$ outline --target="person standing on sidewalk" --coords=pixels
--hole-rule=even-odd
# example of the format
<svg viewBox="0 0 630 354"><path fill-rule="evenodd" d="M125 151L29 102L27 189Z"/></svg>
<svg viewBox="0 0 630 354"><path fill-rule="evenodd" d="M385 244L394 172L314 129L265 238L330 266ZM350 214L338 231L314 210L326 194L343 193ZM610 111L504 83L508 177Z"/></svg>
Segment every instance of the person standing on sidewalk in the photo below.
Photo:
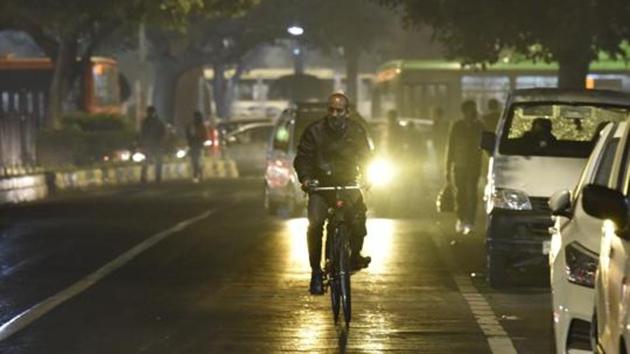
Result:
<svg viewBox="0 0 630 354"><path fill-rule="evenodd" d="M142 183L146 183L148 178L147 179L148 166L151 162L155 164L155 182L161 182L162 166L163 144L166 132L166 130L163 122L158 118L155 107L149 106L146 111L146 116L142 123L139 142L141 148L146 157L142 167L141 178Z"/></svg>
<svg viewBox="0 0 630 354"><path fill-rule="evenodd" d="M456 225L456 232L466 235L472 231L475 221L478 191L478 185L481 169L481 157L480 142L484 125L478 118L476 103L470 99L461 104L462 119L455 121L451 127L448 138L446 156L446 178L449 183L454 182L455 189L456 211L458 219Z"/></svg>
<svg viewBox="0 0 630 354"><path fill-rule="evenodd" d="M195 111L193 115L193 120L186 126L186 136L188 144L192 167L193 175L193 182L198 183L202 177L201 160L203 149L203 145L207 138L207 133L206 128L203 122L202 114L198 111Z"/></svg>

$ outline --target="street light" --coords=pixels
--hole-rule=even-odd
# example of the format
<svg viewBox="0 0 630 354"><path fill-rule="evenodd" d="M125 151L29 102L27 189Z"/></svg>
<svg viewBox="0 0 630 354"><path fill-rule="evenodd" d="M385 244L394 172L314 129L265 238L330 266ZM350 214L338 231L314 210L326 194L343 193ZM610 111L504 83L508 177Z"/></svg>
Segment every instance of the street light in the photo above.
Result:
<svg viewBox="0 0 630 354"><path fill-rule="evenodd" d="M304 34L304 28L298 25L293 25L289 27L288 26L287 31L294 39L293 57L294 59L294 74L297 75L303 74L304 70L304 60L303 56L304 56L301 43L299 37Z"/></svg>
<svg viewBox="0 0 630 354"><path fill-rule="evenodd" d="M287 27L287 32L293 36L298 37L304 34L304 30L302 27L295 25L288 28Z"/></svg>

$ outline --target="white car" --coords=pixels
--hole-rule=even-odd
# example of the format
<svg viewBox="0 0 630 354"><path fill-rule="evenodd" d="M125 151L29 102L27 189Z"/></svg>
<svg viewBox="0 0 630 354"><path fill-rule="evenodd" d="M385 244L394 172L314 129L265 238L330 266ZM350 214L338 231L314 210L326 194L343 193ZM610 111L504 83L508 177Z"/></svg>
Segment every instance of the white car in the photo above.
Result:
<svg viewBox="0 0 630 354"><path fill-rule="evenodd" d="M626 126L626 122L618 124L610 123L604 128L574 191L562 190L552 196L549 204L555 219L554 225L551 229L552 234L551 247L549 255L556 353L562 354L581 352L586 353L592 352L590 334L594 292L594 281L598 258L600 242L599 234L604 222L585 213L581 204L583 187L588 184L608 185L615 151Z"/></svg>
<svg viewBox="0 0 630 354"><path fill-rule="evenodd" d="M598 353L628 353L630 348L630 314L628 310L630 305L630 293L628 273L630 266L630 232L628 227L630 223L630 200L628 187L630 176L630 170L627 165L630 150L628 124L616 149L609 184L612 188L591 184L584 187L583 192L583 208L589 214L605 221L602 230L598 233L601 237L599 262L595 279L595 292L593 322L593 340Z"/></svg>
<svg viewBox="0 0 630 354"><path fill-rule="evenodd" d="M490 154L487 182L484 195L487 220L486 236L487 278L492 287L502 287L514 279L510 274L511 269L547 265L550 246L549 228L553 226L548 201L552 194L558 190L575 186L597 140L600 127L607 122L626 120L622 107L630 108L630 94L601 90L586 90L582 91L538 88L513 91L509 97L495 133L483 132L481 146Z"/></svg>

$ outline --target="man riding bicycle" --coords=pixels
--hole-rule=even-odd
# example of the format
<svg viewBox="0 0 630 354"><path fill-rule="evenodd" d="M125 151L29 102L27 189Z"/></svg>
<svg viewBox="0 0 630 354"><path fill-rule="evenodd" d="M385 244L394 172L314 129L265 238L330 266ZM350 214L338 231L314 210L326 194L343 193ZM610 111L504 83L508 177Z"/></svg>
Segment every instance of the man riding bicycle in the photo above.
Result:
<svg viewBox="0 0 630 354"><path fill-rule="evenodd" d="M355 185L359 176L367 163L371 153L371 149L366 130L359 122L350 118L349 99L342 93L333 93L328 100L328 115L307 127L300 139L294 165L303 189L307 192L317 186ZM323 227L328 215L328 211L335 198L334 192L309 192L308 211L309 226L307 234L309 257L312 274L310 285L310 294L324 294L323 275L321 267ZM351 227L352 233L351 238L352 268L357 269L366 267L370 261L370 257L364 257L360 254L366 232L366 208L360 191L353 191L355 213Z"/></svg>

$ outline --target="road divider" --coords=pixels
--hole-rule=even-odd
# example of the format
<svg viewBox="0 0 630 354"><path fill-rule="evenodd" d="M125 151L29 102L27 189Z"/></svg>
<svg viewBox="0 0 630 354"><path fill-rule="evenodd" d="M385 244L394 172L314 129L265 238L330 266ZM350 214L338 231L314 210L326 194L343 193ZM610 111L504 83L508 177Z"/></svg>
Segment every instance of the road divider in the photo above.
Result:
<svg viewBox="0 0 630 354"><path fill-rule="evenodd" d="M95 168L52 171L31 175L0 178L0 205L28 202L44 199L58 191L75 190L84 190L106 186L119 186L141 183L142 165L134 164L135 165L104 166ZM209 178L236 178L240 176L234 161L221 159L208 158L202 163L203 176ZM162 166L162 180L169 181L188 179L192 178L192 170L190 161L179 161L165 162ZM155 165L147 165L147 182L155 182Z"/></svg>

